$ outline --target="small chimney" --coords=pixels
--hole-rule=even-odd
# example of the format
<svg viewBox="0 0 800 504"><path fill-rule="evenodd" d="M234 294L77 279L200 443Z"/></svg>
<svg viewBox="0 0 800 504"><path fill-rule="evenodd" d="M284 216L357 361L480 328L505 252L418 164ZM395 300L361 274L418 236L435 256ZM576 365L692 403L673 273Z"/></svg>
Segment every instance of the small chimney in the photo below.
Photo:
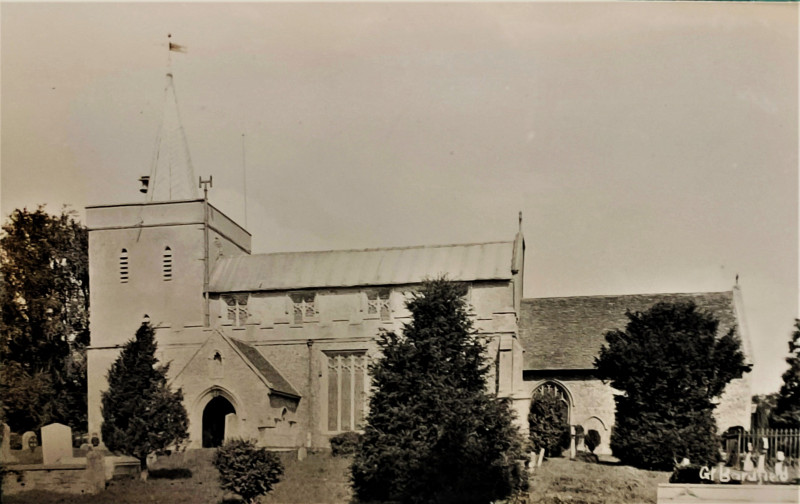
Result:
<svg viewBox="0 0 800 504"><path fill-rule="evenodd" d="M141 186L139 190L141 193L146 194L148 190L149 185L150 177L146 175L147 176L142 176L138 179L141 184Z"/></svg>

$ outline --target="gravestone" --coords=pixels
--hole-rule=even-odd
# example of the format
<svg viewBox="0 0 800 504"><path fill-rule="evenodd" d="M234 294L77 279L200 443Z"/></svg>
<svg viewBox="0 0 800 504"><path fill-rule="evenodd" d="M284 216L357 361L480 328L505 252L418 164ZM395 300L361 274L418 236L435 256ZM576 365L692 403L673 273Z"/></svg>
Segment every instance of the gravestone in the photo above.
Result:
<svg viewBox="0 0 800 504"><path fill-rule="evenodd" d="M7 424L3 423L2 426L2 446L0 450L0 462L7 463L12 463L18 461L16 457L11 454L10 443L10 439L11 433L10 428Z"/></svg>
<svg viewBox="0 0 800 504"><path fill-rule="evenodd" d="M239 437L238 426L238 418L236 413L228 413L225 417L225 425L224 436L225 440L227 440Z"/></svg>
<svg viewBox="0 0 800 504"><path fill-rule="evenodd" d="M89 482L91 490L90 493L98 493L105 490L106 482L104 456L101 450L96 450L90 449L87 453L86 457L87 461L87 478Z"/></svg>
<svg viewBox="0 0 800 504"><path fill-rule="evenodd" d="M70 426L56 423L41 427L43 463L46 465L58 463L60 459L70 459L73 457L72 444L72 435Z"/></svg>
<svg viewBox="0 0 800 504"><path fill-rule="evenodd" d="M571 425L570 428L570 444L569 446L570 460L574 460L576 457L576 431L575 426Z"/></svg>
<svg viewBox="0 0 800 504"><path fill-rule="evenodd" d="M22 440L21 442L22 446L22 450L28 449L32 451L38 446L38 440L35 433L32 431L26 431L22 436Z"/></svg>

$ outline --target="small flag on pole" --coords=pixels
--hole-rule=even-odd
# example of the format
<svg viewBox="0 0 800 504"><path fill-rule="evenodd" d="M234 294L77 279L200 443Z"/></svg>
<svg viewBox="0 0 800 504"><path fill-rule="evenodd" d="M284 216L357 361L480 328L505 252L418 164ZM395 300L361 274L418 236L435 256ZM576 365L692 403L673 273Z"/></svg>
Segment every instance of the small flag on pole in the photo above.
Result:
<svg viewBox="0 0 800 504"><path fill-rule="evenodd" d="M169 42L169 50L172 51L177 52L184 53L188 52L185 46Z"/></svg>

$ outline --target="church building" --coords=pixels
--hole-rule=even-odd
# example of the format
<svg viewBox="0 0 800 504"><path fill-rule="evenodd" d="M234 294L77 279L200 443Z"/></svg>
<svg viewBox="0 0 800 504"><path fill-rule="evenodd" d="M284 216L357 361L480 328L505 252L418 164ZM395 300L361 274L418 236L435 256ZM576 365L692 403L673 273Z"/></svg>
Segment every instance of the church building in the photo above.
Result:
<svg viewBox="0 0 800 504"><path fill-rule="evenodd" d="M599 431L602 441L599 452L608 454L608 439L614 423L614 390L594 376L593 362L608 330L625 327L625 310L645 310L660 300L691 299L721 319L720 332L735 325L750 360L749 346L738 288L721 293L523 299L525 244L521 228L509 241L374 249L252 254L250 233L199 195L175 101L169 99L152 172L144 178L145 202L88 206L91 345L88 350L89 433L101 433L101 393L107 389L106 372L144 319L156 328L159 362L168 364L171 387L182 389L189 418L189 448L218 446L228 437L246 437L273 448L328 448L331 435L363 429L370 390L368 363L378 357L377 335L381 329L400 331L410 317L404 303L424 279L443 275L462 284L477 334L488 342L492 392L511 399L521 428L526 431L531 400L539 394L555 394L563 400L570 423ZM746 376L730 384L717 409L718 427L750 426L750 379ZM167 93L173 96L172 77L168 74Z"/></svg>

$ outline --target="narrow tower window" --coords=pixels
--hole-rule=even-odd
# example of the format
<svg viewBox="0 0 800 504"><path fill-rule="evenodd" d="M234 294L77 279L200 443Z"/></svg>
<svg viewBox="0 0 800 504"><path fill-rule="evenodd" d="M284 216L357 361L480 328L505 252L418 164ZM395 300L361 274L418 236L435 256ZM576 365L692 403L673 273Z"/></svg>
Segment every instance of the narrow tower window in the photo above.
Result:
<svg viewBox="0 0 800 504"><path fill-rule="evenodd" d="M119 267L120 283L128 283L129 279L129 275L128 252L124 247L121 251L119 259Z"/></svg>
<svg viewBox="0 0 800 504"><path fill-rule="evenodd" d="M162 267L163 279L165 281L172 281L172 253L171 249L168 245L164 250L163 257Z"/></svg>

